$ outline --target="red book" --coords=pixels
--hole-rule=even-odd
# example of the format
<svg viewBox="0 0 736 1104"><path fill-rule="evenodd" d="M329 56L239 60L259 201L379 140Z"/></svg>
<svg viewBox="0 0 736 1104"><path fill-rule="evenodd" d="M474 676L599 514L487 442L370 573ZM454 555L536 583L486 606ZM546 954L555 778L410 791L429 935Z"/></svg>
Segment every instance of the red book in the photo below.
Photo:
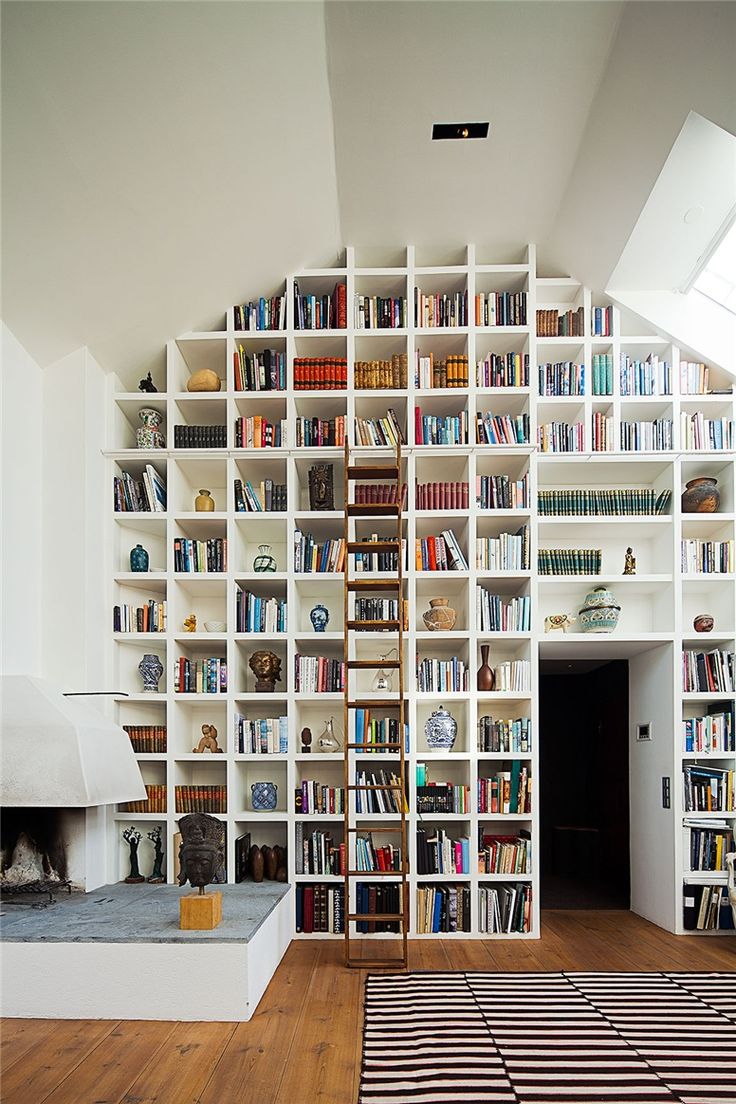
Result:
<svg viewBox="0 0 736 1104"><path fill-rule="evenodd" d="M303 892L303 932L307 934L313 933L314 929L314 887L305 885Z"/></svg>
<svg viewBox="0 0 736 1104"><path fill-rule="evenodd" d="M420 407L415 407L415 444L419 445L423 444L422 435L422 417Z"/></svg>

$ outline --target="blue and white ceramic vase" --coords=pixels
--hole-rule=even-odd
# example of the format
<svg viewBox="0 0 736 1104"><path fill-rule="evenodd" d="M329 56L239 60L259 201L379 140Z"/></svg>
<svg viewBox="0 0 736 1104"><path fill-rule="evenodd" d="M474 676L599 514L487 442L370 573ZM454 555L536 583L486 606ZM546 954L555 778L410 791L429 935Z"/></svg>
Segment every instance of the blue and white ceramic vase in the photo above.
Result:
<svg viewBox="0 0 736 1104"><path fill-rule="evenodd" d="M130 551L130 567L132 572L147 572L149 567L149 554L142 545L138 544Z"/></svg>
<svg viewBox="0 0 736 1104"><path fill-rule="evenodd" d="M163 672L163 667L157 654L145 654L139 664L138 669L141 675L143 682L143 692L147 692L154 693L158 692L158 684Z"/></svg>
<svg viewBox="0 0 736 1104"><path fill-rule="evenodd" d="M428 750L452 750L457 734L457 720L441 705L439 708L431 713L424 726Z"/></svg>
<svg viewBox="0 0 736 1104"><path fill-rule="evenodd" d="M251 786L251 803L254 811L272 811L276 809L277 803L277 785L269 781L254 782Z"/></svg>
<svg viewBox="0 0 736 1104"><path fill-rule="evenodd" d="M616 602L612 592L604 586L600 586L586 594L584 607L580 609L578 615L580 631L584 633L609 633L615 629L619 619L621 608Z"/></svg>
<svg viewBox="0 0 736 1104"><path fill-rule="evenodd" d="M310 619L315 632L324 632L329 621L330 617L328 609L322 604L317 604L310 610Z"/></svg>

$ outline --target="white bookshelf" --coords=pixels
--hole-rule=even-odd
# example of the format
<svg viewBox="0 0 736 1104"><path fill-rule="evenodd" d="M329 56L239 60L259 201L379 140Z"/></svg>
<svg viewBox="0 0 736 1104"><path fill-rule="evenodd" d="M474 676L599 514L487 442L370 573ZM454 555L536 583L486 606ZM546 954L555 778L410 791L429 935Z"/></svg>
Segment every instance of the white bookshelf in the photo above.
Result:
<svg viewBox="0 0 736 1104"><path fill-rule="evenodd" d="M295 653L342 657L342 574L295 574L291 558L294 529L336 539L342 534L342 448L295 448L296 416L345 416L351 443L355 416L374 416L391 406L408 431L406 448L409 631L405 635L410 752L407 760L412 791L417 763L426 763L430 779L462 781L470 787L471 813L423 818L469 837L472 868L480 823L503 835L524 826L532 832L532 874L513 877L496 875L416 876L413 859L418 816L412 799L409 812L411 935L416 933L416 888L423 883L463 884L471 887L471 931L451 937L478 936L478 889L498 881L525 880L533 885L532 938L539 936L538 657L636 656L660 646L671 647L673 733L666 735L674 859L669 881L676 930L682 931L682 877L706 883L714 875L688 874L681 778L684 754L679 721L731 696L682 694L680 674L682 647L735 649L736 583L733 576L687 576L680 569L680 537L734 539L734 453L682 451L679 416L697 410L734 418L734 395L680 396L678 349L614 307L611 336L591 336L591 307L609 304L572 279L537 277L533 245L499 262L470 247L428 256L409 247L385 255L385 265L349 247L336 267L299 272L270 292L287 296L287 328L280 331L235 331L233 309L228 309L219 332L186 334L166 346L166 375L154 396L129 390L135 380L111 381L107 459L110 476L152 463L168 483L168 512L112 515L109 604L167 597L169 626L165 634L108 634L111 671L116 687L131 694L116 704L120 724L167 724L167 753L138 755L145 782L166 782L166 814L115 813L111 837L115 876L124 878L127 848L120 840L121 822L138 824L143 836L156 823L164 832L168 881L174 876L175 785L214 782L227 785L227 867L233 878L235 838L248 830L254 843L288 846L290 882L338 882L336 878L294 874L295 821L330 827L341 842L341 817L296 817L293 793L303 776L338 785L343 757L300 753L299 732L308 724L316 738L330 714L341 724L343 695L296 694L293 679ZM477 721L486 712L497 718L530 717L533 750L521 758L531 767L532 813L503 817L475 812L478 778L515 756L477 752ZM580 487L669 489L673 495L666 517L549 517L537 515L537 489ZM587 589L609 582L623 608L618 628L611 635L544 635L544 616L554 612L577 613ZM347 329L323 331L296 330L293 323L294 278L302 290L330 291L339 280L347 284ZM235 391L232 364L239 343L249 351L278 348L286 356L288 389L270 394ZM530 633L480 633L474 615L477 584L504 595L529 594L533 613ZM286 634L244 634L235 632L235 595L239 585L287 599L289 624ZM487 573L475 567L475 537L514 531L529 524L532 571ZM617 383L621 351L642 357L655 352L672 364L673 395L648 397L621 396ZM238 755L233 738L235 714L288 717L288 755ZM416 655L461 656L471 669L469 693L420 695L413 682ZM173 662L179 655L227 657L229 674L227 694L174 694ZM429 292L468 290L469 325L429 329L414 326L413 287ZM228 571L211 576L174 572L173 541L180 537L228 537ZM414 540L451 527L460 536L470 567L467 572L421 572L414 567ZM414 387L414 361L418 350L468 355L468 388L422 389ZM491 665L511 657L529 660L532 689L523 693L483 693L474 687L483 642L491 644ZM529 471L530 509L474 510L475 476L502 473L518 478ZM599 576L538 576L535 567L538 547L601 547L604 559ZM471 440L462 447L415 445L414 408L437 413L468 412ZM475 327L473 296L492 290L526 291L528 326ZM295 356L347 357L348 388L334 392L294 390L292 368ZM406 296L409 324L401 329L356 329L352 303L357 293ZM531 424L529 445L493 446L474 444L476 411L527 413ZM528 353L530 382L527 388L478 388L474 364L487 353ZM673 449L666 452L620 452L620 422L660 415L673 419ZM407 390L353 390L354 361L389 358L394 352L408 355ZM236 513L233 492L234 479L286 483L287 510L277 513ZM235 449L234 420L257 413L287 421L288 441L282 448ZM537 364L566 360L585 363L587 388L581 396L539 396ZM471 507L468 511L414 510L414 484L441 480L468 481ZM687 477L715 474L723 492L718 515L682 515L679 497ZM585 330L581 337L541 338L535 334L536 308L584 308ZM585 447L578 453L538 452L537 426L552 420L583 422ZM427 754L423 721L441 703L458 719L457 751ZM174 425L187 423L228 425L228 446L220 449L173 449ZM334 463L335 511L310 512L306 472L316 460ZM282 681L273 695L256 695L247 657L264 646L282 657ZM163 414L167 448L145 453L134 448L138 409L149 406ZM421 618L430 598L445 595L460 613L453 633L427 634ZM602 351L613 357L613 395L591 395L591 356ZM164 667L159 694L143 694L136 664L147 651L158 653ZM250 784L261 779L278 783L278 806L272 814L250 810ZM597 410L613 419L613 451L593 452L590 421ZM223 384L219 393L191 394L185 390L190 373L204 366L216 370ZM224 754L204 757L191 754L203 722L215 723ZM253 574L253 557L261 543L271 544L279 571L269 575ZM131 573L127 553L138 542L149 551L150 573ZM377 634L361 633L356 656L378 654L391 643ZM319 600L331 610L327 633L314 634L308 611ZM695 612L716 612L716 631L699 639L691 627ZM194 496L205 486L216 500L215 513L195 513ZM637 557L637 575L623 578L623 553L630 543ZM198 615L198 633L185 634L182 620L193 611ZM225 621L225 633L206 634L204 620ZM389 763L390 756L365 756L367 767ZM372 519L360 531L381 532L381 519ZM356 455L370 457L378 451L364 446ZM727 379L712 367L716 387Z"/></svg>

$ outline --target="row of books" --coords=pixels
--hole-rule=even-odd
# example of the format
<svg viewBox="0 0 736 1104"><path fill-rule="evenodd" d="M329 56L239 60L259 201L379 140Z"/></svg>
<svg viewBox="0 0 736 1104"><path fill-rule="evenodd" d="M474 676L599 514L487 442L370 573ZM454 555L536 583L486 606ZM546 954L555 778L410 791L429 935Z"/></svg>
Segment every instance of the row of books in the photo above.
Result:
<svg viewBox="0 0 736 1104"><path fill-rule="evenodd" d="M531 719L527 718L505 719L494 719L487 714L479 718L477 724L477 750L481 753L496 753L525 754L531 752Z"/></svg>
<svg viewBox="0 0 736 1104"><path fill-rule="evenodd" d="M672 394L672 382L671 365L665 360L661 360L657 354L649 354L645 360L633 357L622 351L620 355L619 370L619 378L620 394L625 397L638 396L668 396Z"/></svg>
<svg viewBox="0 0 736 1104"><path fill-rule="evenodd" d="M538 549L538 574L543 575L595 575L600 574L602 561L602 549Z"/></svg>
<svg viewBox="0 0 736 1104"><path fill-rule="evenodd" d="M286 296L274 296L269 298L263 297L244 304L237 304L234 308L234 329L242 331L269 330L286 330Z"/></svg>
<svg viewBox="0 0 736 1104"><path fill-rule="evenodd" d="M537 441L540 452L549 453L576 453L585 451L585 429L582 422L570 423L554 421L539 426L537 432Z"/></svg>
<svg viewBox="0 0 736 1104"><path fill-rule="evenodd" d="M354 568L356 573L373 571L378 572L395 572L398 567L398 556L397 552L383 551L378 552L362 551L354 554ZM368 543L378 543L382 541L395 541L395 536L387 536L383 537L378 534L371 534L366 538L361 538ZM408 567L406 539L402 538L401 545L404 568Z"/></svg>
<svg viewBox="0 0 736 1104"><path fill-rule="evenodd" d="M359 708L354 711L354 742L365 746L366 752L373 751L380 752L383 746L390 744L398 744L400 737L400 722L397 716L387 717L375 717L369 709ZM409 752L409 726L407 722L404 727L405 751Z"/></svg>
<svg viewBox="0 0 736 1104"><path fill-rule="evenodd" d="M515 480L506 475L476 475L476 506L480 509L529 509L530 503L530 478L527 471L522 478Z"/></svg>
<svg viewBox="0 0 736 1104"><path fill-rule="evenodd" d="M520 387L529 387L529 354L511 351L505 354L488 353L484 358L477 361L476 368L476 383L479 388Z"/></svg>
<svg viewBox="0 0 736 1104"><path fill-rule="evenodd" d="M354 323L356 329L396 329L408 327L408 310L406 297L386 296L356 294L354 306Z"/></svg>
<svg viewBox="0 0 736 1104"><path fill-rule="evenodd" d="M345 665L343 661L322 656L305 656L298 653L295 656L295 681L294 688L297 693L337 693L344 691Z"/></svg>
<svg viewBox="0 0 736 1104"><path fill-rule="evenodd" d="M650 422L644 421L622 421L620 425L620 446L623 451L665 451L673 449L673 424L671 419L665 418L660 418Z"/></svg>
<svg viewBox="0 0 736 1104"><path fill-rule="evenodd" d="M387 844L380 846L375 846L371 833L365 836L357 835L355 843L355 869L363 871L401 872L402 866L402 848Z"/></svg>
<svg viewBox="0 0 736 1104"><path fill-rule="evenodd" d="M325 883L312 885L300 883L295 886L295 931L306 934L319 933L328 933L339 934L345 931L344 885L329 885Z"/></svg>
<svg viewBox="0 0 736 1104"><path fill-rule="evenodd" d="M150 600L142 606L135 606L131 604L115 605L113 609L113 631L127 633L133 632L146 633L164 633L167 628L167 601Z"/></svg>
<svg viewBox="0 0 736 1104"><path fill-rule="evenodd" d="M415 542L415 561L416 569L420 571L459 571L468 569L468 563L453 530L449 529L444 531L438 536L431 536L424 538L417 538Z"/></svg>
<svg viewBox="0 0 736 1104"><path fill-rule="evenodd" d="M734 784L735 774L733 770L706 765L685 765L683 769L683 794L685 811L708 812L732 812L736 809L734 793Z"/></svg>
<svg viewBox="0 0 736 1104"><path fill-rule="evenodd" d="M355 417L355 445L376 446L390 446L394 447L400 442L405 443L405 434L393 409L389 408L385 416L372 418Z"/></svg>
<svg viewBox="0 0 736 1104"><path fill-rule="evenodd" d="M731 709L702 716L684 719L682 723L683 735L683 744L685 752L711 753L722 752L734 752L736 748L736 738L734 730L734 713Z"/></svg>
<svg viewBox="0 0 736 1104"><path fill-rule="evenodd" d="M223 784L209 784L207 785L175 785L175 808L177 813L203 812L212 813L227 813L227 786Z"/></svg>
<svg viewBox="0 0 736 1104"><path fill-rule="evenodd" d="M539 396L583 396L585 392L585 366L571 361L538 364Z"/></svg>
<svg viewBox="0 0 736 1104"><path fill-rule="evenodd" d="M609 353L594 353L591 358L592 376L592 395L597 396L613 396L613 356Z"/></svg>
<svg viewBox="0 0 736 1104"><path fill-rule="evenodd" d="M303 822L298 822L295 826L295 862L297 874L326 875L344 875L346 867L346 848L344 844L336 844L330 831L315 830L309 835L305 836Z"/></svg>
<svg viewBox="0 0 736 1104"><path fill-rule="evenodd" d="M480 832L481 839L478 854L478 872L489 874L531 874L531 833L523 828L516 836L497 836Z"/></svg>
<svg viewBox="0 0 736 1104"><path fill-rule="evenodd" d="M531 688L531 668L529 660L512 660L503 662L494 667L494 692L528 692Z"/></svg>
<svg viewBox="0 0 736 1104"><path fill-rule="evenodd" d="M470 814L470 791L469 786L450 782L444 783L430 783L420 785L418 781L416 788L416 811L420 814L434 814L447 813ZM422 777L422 770L423 764L417 764L417 778Z"/></svg>
<svg viewBox="0 0 736 1104"><path fill-rule="evenodd" d="M700 412L691 414L681 412L681 448L689 450L716 451L733 451L736 438L734 434L734 421L726 417L710 419L706 417Z"/></svg>
<svg viewBox="0 0 736 1104"><path fill-rule="evenodd" d="M599 411L595 411L592 415L591 420L591 431L592 437L591 442L593 451L598 452L602 452L613 451L615 447L615 438L614 421L613 417Z"/></svg>
<svg viewBox="0 0 736 1104"><path fill-rule="evenodd" d="M530 569L529 528L525 524L515 534L504 532L493 538L476 537L476 568L485 571L522 571Z"/></svg>
<svg viewBox="0 0 736 1104"><path fill-rule="evenodd" d="M287 386L286 361L285 351L269 348L249 353L240 344L233 357L234 379L234 390L240 392L285 391Z"/></svg>
<svg viewBox="0 0 736 1104"><path fill-rule="evenodd" d="M591 311L591 326L592 336L613 336L613 307L610 305L605 307L593 307Z"/></svg>
<svg viewBox="0 0 736 1104"><path fill-rule="evenodd" d="M176 537L173 542L174 560L174 571L182 573L219 573L228 571L228 543L227 538L212 538L205 540L195 540L190 538Z"/></svg>
<svg viewBox="0 0 736 1104"><path fill-rule="evenodd" d="M707 394L709 390L709 369L704 363L690 362L681 358L680 363L680 394Z"/></svg>
<svg viewBox="0 0 736 1104"><path fill-rule="evenodd" d="M341 447L345 444L346 424L346 415L338 415L330 419L322 419L315 417L297 417L296 424L296 447L313 447L332 446Z"/></svg>
<svg viewBox="0 0 736 1104"><path fill-rule="evenodd" d="M345 558L346 544L343 538L326 540L320 544L310 533L304 534L298 528L294 533L294 573L314 573L339 572L343 570Z"/></svg>
<svg viewBox="0 0 736 1104"><path fill-rule="evenodd" d="M433 828L418 827L416 833L417 875L450 874L470 874L470 838L464 837L454 840L441 828Z"/></svg>
<svg viewBox="0 0 736 1104"><path fill-rule="evenodd" d="M687 930L732 930L734 926L733 912L728 897L728 887L719 885L699 885L685 883L683 889L683 927Z"/></svg>
<svg viewBox="0 0 736 1104"><path fill-rule="evenodd" d="M417 328L436 328L463 327L468 325L467 300L467 291L450 294L424 294L419 287L414 288L414 323Z"/></svg>
<svg viewBox="0 0 736 1104"><path fill-rule="evenodd" d="M469 485L467 481L446 481L417 484L415 488L415 505L417 510L444 510L459 509L467 511L469 504Z"/></svg>
<svg viewBox="0 0 736 1104"><path fill-rule="evenodd" d="M238 417L235 422L235 448L250 448L285 447L287 443L287 419L271 422L261 414L249 417Z"/></svg>
<svg viewBox="0 0 736 1104"><path fill-rule="evenodd" d="M476 325L482 327L505 326L527 326L527 292L497 292L491 291L487 293L475 294L475 313Z"/></svg>
<svg viewBox="0 0 736 1104"><path fill-rule="evenodd" d="M566 336L584 337L584 307L580 307L561 312L554 308L550 309L537 309L536 317L537 337Z"/></svg>
<svg viewBox="0 0 736 1104"><path fill-rule="evenodd" d="M355 361L354 368L354 386L356 390L405 390L408 385L408 353L394 353L390 359L363 361Z"/></svg>
<svg viewBox="0 0 736 1104"><path fill-rule="evenodd" d="M469 690L469 674L467 666L459 657L454 656L447 660L429 659L417 660L417 691L429 693L448 693L463 692Z"/></svg>
<svg viewBox="0 0 736 1104"><path fill-rule="evenodd" d="M483 444L527 445L530 440L530 422L529 415L525 412L515 416L508 414L494 416L490 411L484 414L479 411L476 415L476 443Z"/></svg>
<svg viewBox="0 0 736 1104"><path fill-rule="evenodd" d="M287 600L275 597L264 597L236 587L236 632L243 633L283 633L287 631Z"/></svg>
<svg viewBox="0 0 736 1104"><path fill-rule="evenodd" d="M167 508L167 496L165 482L153 466L147 463L138 480L131 473L122 471L120 475L113 477L113 504L115 512L165 512Z"/></svg>
<svg viewBox="0 0 736 1104"><path fill-rule="evenodd" d="M415 409L415 444L420 445L463 445L468 443L468 429L469 425L468 414L465 410L456 415L423 415L421 409L418 405Z"/></svg>
<svg viewBox="0 0 736 1104"><path fill-rule="evenodd" d="M422 389L447 388L467 388L469 383L468 358L466 354L449 355L444 359L435 359L434 353L423 354L417 349L416 354L415 377L415 387Z"/></svg>
<svg viewBox="0 0 736 1104"><path fill-rule="evenodd" d="M733 540L715 541L717 540L682 539L681 544L681 568L684 573L731 573L736 571L736 544Z"/></svg>
<svg viewBox="0 0 736 1104"><path fill-rule="evenodd" d="M381 884L357 882L355 888L356 912L362 915L376 915L376 920L361 920L356 922L356 933L363 934L382 932L397 932L401 930L399 921L380 919L381 915L395 915L403 913L402 900L402 888L399 884L386 882Z"/></svg>
<svg viewBox="0 0 736 1104"><path fill-rule="evenodd" d="M399 617L399 599L367 598L359 597L355 599L354 619L360 621L397 621Z"/></svg>
<svg viewBox="0 0 736 1104"><path fill-rule="evenodd" d="M422 934L438 933L469 932L471 928L470 903L470 887L461 885L453 886L431 885L417 887L417 910L416 915L417 933Z"/></svg>
<svg viewBox="0 0 736 1104"><path fill-rule="evenodd" d="M671 498L671 490L664 490L659 492L653 488L603 489L581 489L539 490L537 500L537 510L541 516L575 516L664 515Z"/></svg>
<svg viewBox="0 0 736 1104"><path fill-rule="evenodd" d="M356 786L361 787L355 791L355 810L357 814L384 813L400 813L402 806L408 812L408 808L401 780L395 773L383 770L371 771L356 770Z"/></svg>
<svg viewBox="0 0 736 1104"><path fill-rule="evenodd" d="M235 712L234 719L234 745L239 754L286 754L288 750L288 719L286 715L273 718L250 718Z"/></svg>
<svg viewBox="0 0 736 1104"><path fill-rule="evenodd" d="M226 693L228 686L228 673L227 662L224 657L214 657L198 660L191 660L185 657L180 657L174 661L174 692L182 694L186 693L209 694Z"/></svg>
<svg viewBox="0 0 736 1104"><path fill-rule="evenodd" d="M689 855L690 870L695 871L713 871L726 871L725 856L734 849L733 829L724 820L719 826L710 821L700 824L695 820L686 819L683 823L685 828L690 830Z"/></svg>
<svg viewBox="0 0 736 1104"><path fill-rule="evenodd" d="M174 425L174 447L183 449L200 448L227 448L227 425Z"/></svg>
<svg viewBox="0 0 736 1104"><path fill-rule="evenodd" d="M298 281L294 280L294 328L302 330L340 329L347 328L347 289L345 283L337 283L331 293L319 295L311 294L301 294Z"/></svg>
<svg viewBox="0 0 736 1104"><path fill-rule="evenodd" d="M261 480L257 489L249 479L244 482L237 477L234 481L234 503L236 512L285 512L287 508L287 484L277 484L271 479Z"/></svg>
<svg viewBox="0 0 736 1104"><path fill-rule="evenodd" d="M683 692L719 692L730 693L736 689L735 653L717 649L707 653L684 649L683 654Z"/></svg>
<svg viewBox="0 0 736 1104"><path fill-rule="evenodd" d="M479 778L477 783L478 813L510 815L523 815L531 813L531 781L527 764L518 759L513 759L510 770L499 770L493 776Z"/></svg>
<svg viewBox="0 0 736 1104"><path fill-rule="evenodd" d="M484 886L479 887L479 910L478 921L479 931L484 934L507 933L529 933L532 927L532 888L530 884L521 883L504 885Z"/></svg>
<svg viewBox="0 0 736 1104"><path fill-rule="evenodd" d="M509 601L505 601L503 596L493 594L483 587L476 586L476 623L479 632L529 632L531 628L531 598L527 595L512 597Z"/></svg>
<svg viewBox="0 0 736 1104"><path fill-rule="evenodd" d="M406 504L407 490L407 484L402 484L400 491L396 483L383 484L376 482L369 483L355 483L353 490L353 501L357 504L369 504L373 503L380 504L401 502L403 510Z"/></svg>
<svg viewBox="0 0 736 1104"><path fill-rule="evenodd" d="M147 795L147 799L122 803L119 807L119 812L132 813L167 813L167 784L154 784L146 783L145 786Z"/></svg>
<svg viewBox="0 0 736 1104"><path fill-rule="evenodd" d="M344 813L345 807L345 790L341 787L331 786L312 779L303 779L295 791L295 812L305 815L340 815Z"/></svg>
<svg viewBox="0 0 736 1104"><path fill-rule="evenodd" d="M167 725L122 725L130 739L133 751L140 754L167 753Z"/></svg>
<svg viewBox="0 0 736 1104"><path fill-rule="evenodd" d="M345 357L295 357L293 362L294 390L343 390L347 389L348 363Z"/></svg>

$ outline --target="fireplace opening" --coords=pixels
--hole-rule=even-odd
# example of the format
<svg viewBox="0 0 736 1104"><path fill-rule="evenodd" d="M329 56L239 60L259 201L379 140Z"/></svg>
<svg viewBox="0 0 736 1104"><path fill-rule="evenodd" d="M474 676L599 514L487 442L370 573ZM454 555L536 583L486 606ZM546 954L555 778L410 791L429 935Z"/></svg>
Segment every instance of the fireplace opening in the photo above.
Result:
<svg viewBox="0 0 736 1104"><path fill-rule="evenodd" d="M70 850L79 834L84 832L84 814L83 810L14 807L3 809L0 815L0 892L4 898L25 894L43 893L65 888L76 888L71 871Z"/></svg>

